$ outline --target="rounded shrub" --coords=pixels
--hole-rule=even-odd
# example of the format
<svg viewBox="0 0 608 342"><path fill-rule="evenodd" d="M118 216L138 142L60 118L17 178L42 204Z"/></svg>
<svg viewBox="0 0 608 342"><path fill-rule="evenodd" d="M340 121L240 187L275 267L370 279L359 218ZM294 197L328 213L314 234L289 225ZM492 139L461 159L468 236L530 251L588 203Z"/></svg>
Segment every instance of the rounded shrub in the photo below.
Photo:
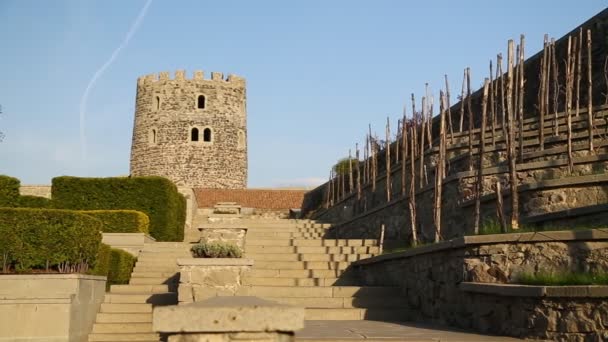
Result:
<svg viewBox="0 0 608 342"><path fill-rule="evenodd" d="M211 242L207 243L203 242L195 245L191 248L192 255L196 258L242 258L242 252L239 247L233 244L225 242Z"/></svg>

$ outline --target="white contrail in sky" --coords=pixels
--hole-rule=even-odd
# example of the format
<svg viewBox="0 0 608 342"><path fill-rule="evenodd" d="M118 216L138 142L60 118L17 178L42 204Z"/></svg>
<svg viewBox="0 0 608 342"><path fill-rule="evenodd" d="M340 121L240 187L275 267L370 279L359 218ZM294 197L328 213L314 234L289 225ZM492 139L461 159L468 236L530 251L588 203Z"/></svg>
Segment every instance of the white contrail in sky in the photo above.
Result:
<svg viewBox="0 0 608 342"><path fill-rule="evenodd" d="M85 114L89 93L97 81L105 71L115 60L123 48L127 46L130 40L143 20L152 1L153 0L148 0L131 26L125 37L121 43L113 52L110 57L94 74L87 86L82 96L80 103L80 134L81 156L83 161L86 160L87 153L85 129Z"/></svg>

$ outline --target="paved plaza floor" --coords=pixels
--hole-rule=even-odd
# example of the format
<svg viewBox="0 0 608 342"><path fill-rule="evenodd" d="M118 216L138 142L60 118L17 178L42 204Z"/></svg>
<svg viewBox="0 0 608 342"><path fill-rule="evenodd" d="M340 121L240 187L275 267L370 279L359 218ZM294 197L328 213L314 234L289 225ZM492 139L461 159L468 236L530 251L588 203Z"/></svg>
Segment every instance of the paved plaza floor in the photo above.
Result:
<svg viewBox="0 0 608 342"><path fill-rule="evenodd" d="M302 342L354 342L359 341L370 342L374 341L391 342L401 341L414 342L475 342L480 341L499 342L522 341L521 339L499 336L493 336L463 331L456 329L408 322L400 323L391 323L365 320L363 321L307 321L304 329L296 333L296 340Z"/></svg>

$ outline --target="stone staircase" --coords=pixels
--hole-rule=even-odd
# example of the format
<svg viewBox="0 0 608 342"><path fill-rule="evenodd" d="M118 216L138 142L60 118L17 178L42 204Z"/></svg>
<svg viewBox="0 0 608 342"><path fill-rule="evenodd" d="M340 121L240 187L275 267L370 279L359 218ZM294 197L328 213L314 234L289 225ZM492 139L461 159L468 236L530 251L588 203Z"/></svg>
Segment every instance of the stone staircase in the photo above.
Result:
<svg viewBox="0 0 608 342"><path fill-rule="evenodd" d="M364 287L356 286L358 280L351 276L348 268L351 262L377 255L379 251L376 240L346 240L322 239L329 225L315 223L311 221L274 220L246 222L248 229L245 247L245 257L254 259L253 269L243 280L243 285L237 295L254 296L287 304L306 307L306 320L376 320L399 321L406 306L397 287Z"/></svg>
<svg viewBox="0 0 608 342"><path fill-rule="evenodd" d="M183 257L190 257L189 244L169 242L165 243L157 242L145 245L139 256L130 281L129 285L113 285L105 296L88 341L152 341L159 342L160 336L152 331L152 307L159 305L177 305L177 286L179 277L176 259Z"/></svg>

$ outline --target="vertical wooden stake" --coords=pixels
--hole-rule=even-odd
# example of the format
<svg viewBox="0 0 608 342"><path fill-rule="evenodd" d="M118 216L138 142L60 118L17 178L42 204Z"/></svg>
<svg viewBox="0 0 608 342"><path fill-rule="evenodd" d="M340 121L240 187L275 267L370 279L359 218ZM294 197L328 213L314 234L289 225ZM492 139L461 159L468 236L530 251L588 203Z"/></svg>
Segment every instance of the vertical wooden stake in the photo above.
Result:
<svg viewBox="0 0 608 342"><path fill-rule="evenodd" d="M575 36L574 39L568 37L567 59L566 74L566 108L567 130L567 142L568 164L568 172L571 174L573 171L572 148L572 116L571 109L572 105L573 81L573 75L574 63L572 53L572 48L576 46L576 42L577 38Z"/></svg>
<svg viewBox="0 0 608 342"><path fill-rule="evenodd" d="M439 242L442 236L441 231L442 196L442 187L444 176L444 171L446 143L445 121L446 119L446 95L441 91L440 94L440 119L439 142L439 152L438 161L435 170L435 199L434 208L435 242Z"/></svg>
<svg viewBox="0 0 608 342"><path fill-rule="evenodd" d="M581 71L581 56L583 36L583 31L582 26L579 30L578 43L576 57L577 62L576 81L576 90L575 88L576 96L576 117L578 117L580 113L580 93Z"/></svg>
<svg viewBox="0 0 608 342"><path fill-rule="evenodd" d="M387 202L391 202L391 166L390 143L390 120L387 116L386 131L385 153L386 169L386 190Z"/></svg>
<svg viewBox="0 0 608 342"><path fill-rule="evenodd" d="M405 107L404 108L403 117L401 131L402 129L401 141L402 147L401 152L402 150L401 177L401 196L405 198L406 190L406 172L407 150L408 149L407 142L407 120L406 116Z"/></svg>
<svg viewBox="0 0 608 342"><path fill-rule="evenodd" d="M553 37L551 40L552 70L553 82L553 107L554 113L553 118L554 116L554 135L557 136L559 135L559 122L558 118L559 102L559 94L560 90L559 81L559 70L557 61L557 57L555 47L555 40Z"/></svg>
<svg viewBox="0 0 608 342"><path fill-rule="evenodd" d="M467 89L467 101L468 123L468 161L469 171L473 170L473 137L474 119L472 111L471 96L470 72L470 67L466 69Z"/></svg>
<svg viewBox="0 0 608 342"><path fill-rule="evenodd" d="M462 87L461 89L460 110L459 131L460 132L464 131L463 130L464 115L465 95L465 90L466 84L467 72L468 68L465 68L464 70Z"/></svg>
<svg viewBox="0 0 608 342"><path fill-rule="evenodd" d="M410 217L412 237L412 241L411 245L416 246L418 241L416 228L417 226L416 209L415 186L415 154L416 148L415 144L416 138L416 125L414 120L411 126L410 143L411 150L410 153L410 186L409 199Z"/></svg>
<svg viewBox="0 0 608 342"><path fill-rule="evenodd" d="M325 208L329 208L331 204L331 188L332 172L330 171L328 183L327 181L326 185L327 183L326 190L326 204Z"/></svg>
<svg viewBox="0 0 608 342"><path fill-rule="evenodd" d="M592 42L591 31L589 28L587 31L587 78L588 82L587 103L588 125L589 147L589 151L592 152L594 151L594 142L593 144L594 136L594 123L592 103L592 82L593 78L592 69Z"/></svg>
<svg viewBox="0 0 608 342"><path fill-rule="evenodd" d="M548 36L546 33L544 37L543 53L542 57L540 75L539 102L539 148L541 151L544 150L544 120L546 108L545 107L545 92L547 92L547 71L546 73L548 54Z"/></svg>
<svg viewBox="0 0 608 342"><path fill-rule="evenodd" d="M489 89L489 100L490 114L489 116L491 120L491 129L492 133L491 136L492 146L495 147L496 143L495 135L496 133L496 124L495 126L496 118L495 107L494 90L493 67L492 60L490 60L489 67L489 74L490 78Z"/></svg>
<svg viewBox="0 0 608 342"><path fill-rule="evenodd" d="M521 163L523 163L524 155L524 138L523 134L524 120L524 115L525 73L524 65L525 59L524 57L525 53L525 37L522 33L520 36L520 50L518 67L519 69L519 76L518 83L519 81L518 102L519 131L519 159Z"/></svg>
<svg viewBox="0 0 608 342"><path fill-rule="evenodd" d="M500 76L500 97L501 119L501 125L503 132L503 136L505 139L505 141L508 140L507 135L508 135L507 130L506 116L505 95L505 85L503 71L502 67L503 63L502 58L503 60L502 54L499 53L497 56L497 72ZM497 77L498 80L498 74Z"/></svg>
<svg viewBox="0 0 608 342"><path fill-rule="evenodd" d="M354 190L354 182L353 167L353 163L352 156L350 148L349 151L349 175L349 186L348 193L352 193Z"/></svg>
<svg viewBox="0 0 608 342"><path fill-rule="evenodd" d="M500 179L497 179L496 184L496 195L497 199L496 206L496 212L501 228L501 232L506 233L507 231L507 227L504 212L503 195L502 197L501 184Z"/></svg>
<svg viewBox="0 0 608 342"><path fill-rule="evenodd" d="M381 230L378 244L379 248L379 254L380 256L383 252L384 239L385 231L385 226L383 223L381 226Z"/></svg>
<svg viewBox="0 0 608 342"><path fill-rule="evenodd" d="M475 200L475 212L474 233L479 235L480 220L481 198L483 190L483 162L485 150L485 132L486 120L487 104L489 88L489 80L486 78L484 82L482 104L481 127L480 134L480 138L478 158L477 176Z"/></svg>
<svg viewBox="0 0 608 342"><path fill-rule="evenodd" d="M360 158L360 154L359 150L358 143L356 143L356 153L355 151L357 164L356 169L356 182L357 200L361 200L361 181Z"/></svg>
<svg viewBox="0 0 608 342"><path fill-rule="evenodd" d="M425 134L426 112L426 97L422 97L422 111L421 116L420 135L419 150L420 148L419 155L419 188L422 188L424 179L423 180L424 168L424 159L425 155L424 154Z"/></svg>
<svg viewBox="0 0 608 342"><path fill-rule="evenodd" d="M372 188L372 192L375 192L376 188L376 142L375 142L371 132L371 125L370 123L369 128L370 143L371 163L371 168Z"/></svg>
<svg viewBox="0 0 608 342"><path fill-rule="evenodd" d="M515 230L519 229L519 210L517 186L518 182L516 168L515 139L515 120L513 98L513 92L514 78L513 76L514 72L513 68L514 56L514 44L513 40L509 40L508 45L508 56L507 87L507 98L506 105L509 130L508 135L508 152L511 196L511 206L512 210L511 217L511 227Z"/></svg>
<svg viewBox="0 0 608 342"><path fill-rule="evenodd" d="M450 91L448 79L448 75L444 73L446 92L446 102L447 112L448 128L450 136L450 143L454 142L453 141L453 133L454 135L453 126L451 111L450 105L451 107L450 98Z"/></svg>
<svg viewBox="0 0 608 342"><path fill-rule="evenodd" d="M434 102L434 98L431 94L429 98L428 96L429 109L427 111L426 130L428 147L429 151L432 151L432 119Z"/></svg>

